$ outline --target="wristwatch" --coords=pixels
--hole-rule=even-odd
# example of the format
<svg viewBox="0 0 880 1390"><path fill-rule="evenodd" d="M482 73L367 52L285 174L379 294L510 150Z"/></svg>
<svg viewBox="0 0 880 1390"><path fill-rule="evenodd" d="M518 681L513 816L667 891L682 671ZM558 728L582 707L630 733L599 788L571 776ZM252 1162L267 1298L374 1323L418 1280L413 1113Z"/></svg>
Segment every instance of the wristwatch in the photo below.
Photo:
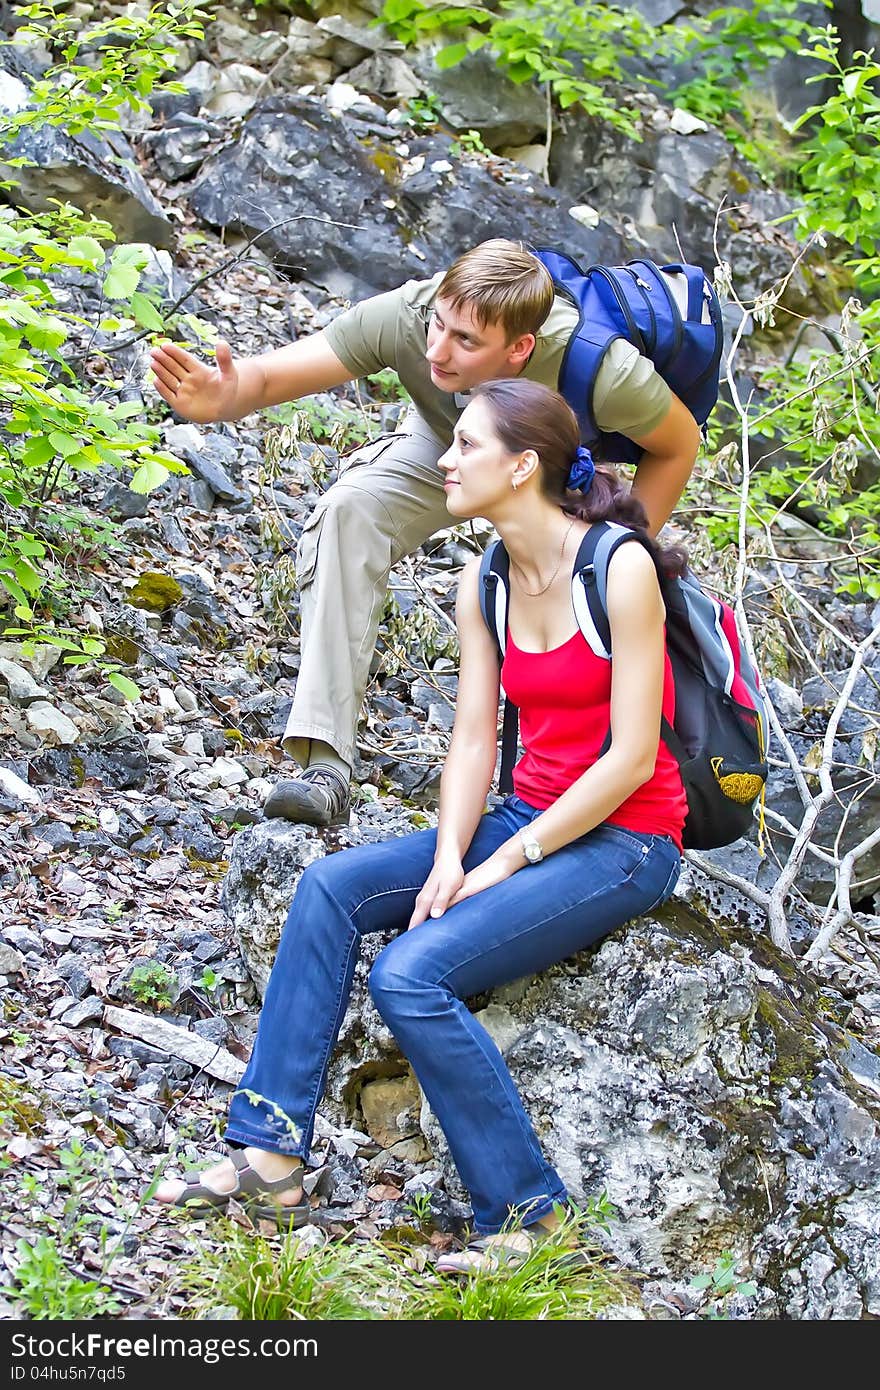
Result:
<svg viewBox="0 0 880 1390"><path fill-rule="evenodd" d="M519 829L519 834L524 855L529 864L536 864L542 861L544 854L541 845L528 827Z"/></svg>

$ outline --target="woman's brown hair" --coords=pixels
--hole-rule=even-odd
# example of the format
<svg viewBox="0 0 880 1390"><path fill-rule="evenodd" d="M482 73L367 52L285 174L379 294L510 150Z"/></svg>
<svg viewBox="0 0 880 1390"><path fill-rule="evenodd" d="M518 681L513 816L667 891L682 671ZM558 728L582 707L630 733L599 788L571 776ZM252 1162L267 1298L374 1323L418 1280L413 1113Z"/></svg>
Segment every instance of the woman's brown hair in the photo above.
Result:
<svg viewBox="0 0 880 1390"><path fill-rule="evenodd" d="M580 441L579 428L575 414L562 396L544 385L524 378L508 378L484 382L473 389L472 396L483 400L489 408L496 434L507 451L513 455L532 449L539 457L542 491L548 499L555 502L568 514L588 522L611 521L644 533L661 575L680 575L686 566L686 554L680 547L660 547L648 534L647 516L642 505L610 466L597 464L591 486L586 493L568 488L568 478Z"/></svg>

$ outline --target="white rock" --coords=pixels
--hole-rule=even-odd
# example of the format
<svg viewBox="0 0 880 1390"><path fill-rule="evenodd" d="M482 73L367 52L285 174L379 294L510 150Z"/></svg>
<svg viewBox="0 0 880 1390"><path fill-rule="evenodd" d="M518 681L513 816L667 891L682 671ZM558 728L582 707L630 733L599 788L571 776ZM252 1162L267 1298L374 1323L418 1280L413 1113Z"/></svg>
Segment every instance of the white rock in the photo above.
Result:
<svg viewBox="0 0 880 1390"><path fill-rule="evenodd" d="M181 1028L149 1015L108 1005L104 1010L104 1022L106 1026L153 1044L162 1050L187 1061L228 1083L237 1084L244 1072L244 1063L226 1050Z"/></svg>
<svg viewBox="0 0 880 1390"><path fill-rule="evenodd" d="M217 582L215 576L208 568L198 564L195 564L188 567L188 572L196 575L206 586L210 592L215 593L217 590Z"/></svg>
<svg viewBox="0 0 880 1390"><path fill-rule="evenodd" d="M546 179L546 172L547 150L545 144L529 144L520 146L506 146L499 151L503 157L521 165Z"/></svg>
<svg viewBox="0 0 880 1390"><path fill-rule="evenodd" d="M167 687L160 686L157 691L158 699L160 708L166 713L168 713L175 717L179 715L180 709L173 691Z"/></svg>
<svg viewBox="0 0 880 1390"><path fill-rule="evenodd" d="M784 726L795 725L803 719L804 709L803 699L798 690L776 677L768 679L767 689L776 711L781 721Z"/></svg>
<svg viewBox="0 0 880 1390"><path fill-rule="evenodd" d="M186 736L183 741L183 749L186 754L202 761L206 756L202 735L198 732L193 732Z"/></svg>
<svg viewBox="0 0 880 1390"><path fill-rule="evenodd" d="M580 224L589 228L594 228L599 225L600 217L598 211L590 205L575 205L568 210L571 217Z"/></svg>
<svg viewBox="0 0 880 1390"><path fill-rule="evenodd" d="M148 733L146 739L148 756L158 761L169 763L173 762L176 756L166 745L165 736L159 733Z"/></svg>
<svg viewBox="0 0 880 1390"><path fill-rule="evenodd" d="M7 796L15 798L28 804L37 805L42 805L42 798L39 792L11 771L0 767L0 791Z"/></svg>
<svg viewBox="0 0 880 1390"><path fill-rule="evenodd" d="M27 722L36 733L42 737L51 733L61 745L70 745L76 743L79 737L79 730L73 722L47 701L40 700L30 705L26 712Z"/></svg>
<svg viewBox="0 0 880 1390"><path fill-rule="evenodd" d="M27 663L35 676L39 680L44 680L50 671L61 661L63 653L60 648L47 644L40 644L35 649L32 656L27 657Z"/></svg>
<svg viewBox="0 0 880 1390"><path fill-rule="evenodd" d="M16 704L27 705L36 700L48 698L49 693L44 687L40 686L31 674L16 663L4 657L0 657L0 681L4 681L8 687L10 697Z"/></svg>
<svg viewBox="0 0 880 1390"><path fill-rule="evenodd" d="M242 784L248 780L249 773L240 763L233 759L221 757L215 760L210 770L211 774L211 785L228 787Z"/></svg>
<svg viewBox="0 0 880 1390"><path fill-rule="evenodd" d="M101 828L108 834L112 836L118 833L120 824L118 815L112 807L103 807L98 812L98 818Z"/></svg>
<svg viewBox="0 0 880 1390"><path fill-rule="evenodd" d="M149 733L147 737L147 753L153 759L168 765L172 776L177 776L192 769L194 764L192 757L182 756L174 752L166 746L165 736L159 733Z"/></svg>
<svg viewBox="0 0 880 1390"><path fill-rule="evenodd" d="M23 964L23 956L8 943L0 942L0 972L4 975L14 975L21 971Z"/></svg>
<svg viewBox="0 0 880 1390"><path fill-rule="evenodd" d="M438 173L452 172L454 166L447 160L443 159L439 159L432 162L430 166L431 171Z"/></svg>
<svg viewBox="0 0 880 1390"><path fill-rule="evenodd" d="M204 447L204 436L194 424L179 424L168 428L165 432L165 442L169 449L189 449L196 453Z"/></svg>
<svg viewBox="0 0 880 1390"><path fill-rule="evenodd" d="M198 61L179 79L187 90L196 94L200 101L210 93L216 78L216 69L212 64L204 60Z"/></svg>
<svg viewBox="0 0 880 1390"><path fill-rule="evenodd" d="M670 129L676 133L685 136L706 131L710 128L706 123L685 110L676 107L673 111L670 121Z"/></svg>
<svg viewBox="0 0 880 1390"><path fill-rule="evenodd" d="M60 648L47 644L38 644L31 654L25 654L24 645L16 643L0 643L0 656L28 668L38 680L43 680L51 669L61 660L62 652Z"/></svg>
<svg viewBox="0 0 880 1390"><path fill-rule="evenodd" d="M82 617L90 631L98 633L104 633L103 620L98 612L89 602L83 603L82 613Z"/></svg>
<svg viewBox="0 0 880 1390"><path fill-rule="evenodd" d="M359 101L364 99L362 94L352 84L341 81L336 81L330 87L325 98L327 106L334 112L344 112Z"/></svg>
<svg viewBox="0 0 880 1390"><path fill-rule="evenodd" d="M258 69L242 63L234 63L226 67L220 75L209 99L204 105L211 114L228 117L244 115L252 108L256 101L258 92L265 86L266 78Z"/></svg>
<svg viewBox="0 0 880 1390"><path fill-rule="evenodd" d="M28 104L28 90L24 83L7 71L3 70L0 73L0 110L11 113L23 110Z"/></svg>
<svg viewBox="0 0 880 1390"><path fill-rule="evenodd" d="M194 693L182 684L175 686L174 691L175 697L180 708L187 712L196 712L198 707L197 699Z"/></svg>

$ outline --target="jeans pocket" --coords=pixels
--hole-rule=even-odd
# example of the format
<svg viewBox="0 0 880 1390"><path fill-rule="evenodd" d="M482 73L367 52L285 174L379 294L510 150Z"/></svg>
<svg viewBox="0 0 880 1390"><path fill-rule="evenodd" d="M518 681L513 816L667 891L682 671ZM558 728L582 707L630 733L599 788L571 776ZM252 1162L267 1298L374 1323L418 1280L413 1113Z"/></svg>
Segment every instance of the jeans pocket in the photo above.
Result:
<svg viewBox="0 0 880 1390"><path fill-rule="evenodd" d="M632 874L646 859L651 849L655 837L649 834L643 835L606 822L597 827L591 834L599 843L603 841L607 842L609 849L625 873Z"/></svg>
<svg viewBox="0 0 880 1390"><path fill-rule="evenodd" d="M681 871L682 863L679 857L671 868L663 890L648 910L646 911L651 912L664 903L673 893L679 879Z"/></svg>

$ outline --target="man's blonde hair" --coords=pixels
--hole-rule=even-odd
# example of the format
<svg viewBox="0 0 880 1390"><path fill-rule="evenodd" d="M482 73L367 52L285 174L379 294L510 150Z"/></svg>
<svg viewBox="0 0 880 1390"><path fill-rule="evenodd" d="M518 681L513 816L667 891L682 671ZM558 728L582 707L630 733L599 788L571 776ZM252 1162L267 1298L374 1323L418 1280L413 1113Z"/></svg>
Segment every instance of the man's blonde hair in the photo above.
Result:
<svg viewBox="0 0 880 1390"><path fill-rule="evenodd" d="M547 317L553 302L554 288L549 272L526 248L522 242L496 238L484 242L461 255L447 271L437 291L437 298L448 301L456 311L466 305L471 308L480 326L499 323L506 333L507 343L512 342L524 334L535 333Z"/></svg>

